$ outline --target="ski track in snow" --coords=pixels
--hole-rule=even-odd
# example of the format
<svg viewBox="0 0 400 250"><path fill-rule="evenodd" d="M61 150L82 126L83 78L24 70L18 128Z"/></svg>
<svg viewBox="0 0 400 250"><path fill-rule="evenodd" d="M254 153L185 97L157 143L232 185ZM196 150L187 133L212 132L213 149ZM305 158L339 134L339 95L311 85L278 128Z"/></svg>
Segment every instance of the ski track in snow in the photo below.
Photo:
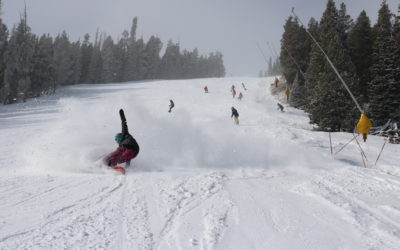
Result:
<svg viewBox="0 0 400 250"><path fill-rule="evenodd" d="M377 166L373 164L383 143L382 138L370 136L367 143L360 143L370 160L364 169L357 146L354 142L333 158L330 154L329 138L326 133L313 131L306 114L286 106L283 113L276 111L276 98L269 95L269 85L274 78L226 78L117 84L81 85L63 89L55 96L40 98L26 103L0 107L0 136L10 138L0 142L0 249L274 249L391 250L400 248L400 186L399 145L388 144ZM98 158L114 149L111 136L120 130L117 109L125 108L129 128L141 146L141 152L125 176L98 167ZM345 133L332 133L333 151L338 151L353 135ZM236 106L240 115L240 126L235 126L230 118L230 106ZM233 83L244 95L243 101L234 100L229 91ZM170 98L177 104L171 113L167 113ZM248 91L241 91L241 81L246 84ZM211 92L204 95L203 88L206 84Z"/></svg>

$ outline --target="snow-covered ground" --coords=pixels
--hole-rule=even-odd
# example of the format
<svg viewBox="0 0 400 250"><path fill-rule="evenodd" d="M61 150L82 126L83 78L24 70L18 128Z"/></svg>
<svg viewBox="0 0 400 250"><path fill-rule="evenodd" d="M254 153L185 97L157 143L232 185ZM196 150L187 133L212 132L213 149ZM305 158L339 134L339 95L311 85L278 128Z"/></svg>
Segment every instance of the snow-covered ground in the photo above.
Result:
<svg viewBox="0 0 400 250"><path fill-rule="evenodd" d="M331 157L328 133L313 132L306 113L289 107L282 113L277 110L276 99L270 95L271 78L227 78L171 81L158 81L122 84L73 86L59 91L57 95L30 101L26 103L0 107L0 249L241 249L330 249L335 250L400 249L400 146L387 144L378 163L374 164L383 143L383 138L370 136L367 142L360 142L368 158L367 169L363 164L357 144L353 142L336 156ZM141 146L140 153L124 176L98 167L98 158L115 149L114 135L121 130L118 111L121 107L125 110L129 129ZM347 133L332 133L334 153L353 137ZM242 101L231 98L230 89L232 84L245 95ZM240 113L240 126L235 126L230 116L233 105ZM171 113L167 113L170 98L174 100L176 106ZM211 92L205 95L203 88L206 84ZM243 81L249 90L244 91L240 85Z"/></svg>

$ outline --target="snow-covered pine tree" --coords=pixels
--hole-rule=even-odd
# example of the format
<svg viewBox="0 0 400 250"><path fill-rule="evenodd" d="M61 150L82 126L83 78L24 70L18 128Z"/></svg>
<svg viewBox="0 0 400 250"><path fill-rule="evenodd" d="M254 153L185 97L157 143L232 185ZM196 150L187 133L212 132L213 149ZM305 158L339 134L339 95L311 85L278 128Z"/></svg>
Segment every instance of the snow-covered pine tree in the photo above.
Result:
<svg viewBox="0 0 400 250"><path fill-rule="evenodd" d="M377 24L374 27L374 31L376 38L373 48L373 63L371 69L372 79L369 85L369 96L370 104L369 109L370 117L373 121L375 126L383 125L390 119L400 119L399 109L400 107L400 68L399 49L392 35L391 13L387 4L384 0L379 11Z"/></svg>
<svg viewBox="0 0 400 250"><path fill-rule="evenodd" d="M371 78L370 68L372 64L372 55L373 37L371 25L370 20L365 11L362 11L356 21L348 36L347 42L352 60L353 63L356 68L357 74L360 80L359 83L359 87L355 94L358 96L362 103L366 103L368 100L368 83L370 82Z"/></svg>
<svg viewBox="0 0 400 250"><path fill-rule="evenodd" d="M329 64L318 47L313 46L310 62L307 72L307 87L311 87L307 91L307 110L310 114L310 118L311 122L317 124L319 129L325 130L331 128L336 131L343 130L353 130L357 114L355 106L346 90ZM354 66L352 62L343 40L344 34L338 11L333 0L328 0L327 6L321 19L316 36L321 46L325 51L345 81L352 90L358 83L358 79L356 75Z"/></svg>

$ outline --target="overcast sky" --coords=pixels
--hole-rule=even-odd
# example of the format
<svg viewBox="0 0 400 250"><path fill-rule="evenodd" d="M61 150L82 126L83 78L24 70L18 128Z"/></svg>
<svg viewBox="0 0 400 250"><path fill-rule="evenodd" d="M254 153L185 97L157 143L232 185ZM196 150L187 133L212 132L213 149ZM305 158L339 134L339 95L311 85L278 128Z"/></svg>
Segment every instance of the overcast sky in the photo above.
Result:
<svg viewBox="0 0 400 250"><path fill-rule="evenodd" d="M256 44L259 43L267 57L274 56L274 52L267 46L267 42L274 45L278 51L284 23L290 14L290 10L293 6L301 19L306 24L311 16L319 20L326 6L326 0L25 0L28 13L28 23L35 34L49 33L54 36L65 29L73 42L87 33L93 36L98 28L117 39L124 29L130 28L133 17L138 16L138 26L137 35L147 40L152 35L156 35L163 41L164 45L171 39L176 42L180 42L181 48L191 50L197 47L202 55L218 50L222 52L228 76L256 76L261 69L266 69L266 63ZM336 2L338 7L340 2L345 2L349 13L355 20L363 8L366 12L375 24L378 10L381 4L381 0L345 0ZM19 21L20 14L24 7L24 0L3 0L2 17L9 29ZM400 0L387 0L393 13L397 13L397 6Z"/></svg>

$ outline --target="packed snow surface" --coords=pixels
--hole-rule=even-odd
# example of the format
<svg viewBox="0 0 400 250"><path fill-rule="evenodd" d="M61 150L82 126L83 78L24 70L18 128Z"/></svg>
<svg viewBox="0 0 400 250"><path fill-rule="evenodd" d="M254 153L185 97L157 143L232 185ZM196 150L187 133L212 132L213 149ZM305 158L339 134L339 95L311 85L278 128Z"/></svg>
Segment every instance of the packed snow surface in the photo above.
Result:
<svg viewBox="0 0 400 250"><path fill-rule="evenodd" d="M285 106L285 112L277 111L277 98L270 95L271 78L226 78L217 79L154 81L118 84L81 85L62 89L55 95L0 108L0 249L260 249L330 249L335 250L400 249L400 145L387 144L377 164L375 162L384 142L383 138L370 136L366 142L358 139L368 159L365 168L357 143L351 143L335 156L331 155L328 133L314 131L305 112ZM99 158L115 149L114 135L122 129L118 111L121 107L125 110L129 129L140 145L141 151L124 176L99 166ZM354 136L349 133L332 133L333 153L339 150ZM242 101L232 97L230 90L233 83L244 96ZM232 105L239 111L240 125L235 125L231 116ZM175 108L168 114L169 99L175 101ZM203 87L208 85L209 93L204 93ZM247 91L241 87L242 82L246 85Z"/></svg>

